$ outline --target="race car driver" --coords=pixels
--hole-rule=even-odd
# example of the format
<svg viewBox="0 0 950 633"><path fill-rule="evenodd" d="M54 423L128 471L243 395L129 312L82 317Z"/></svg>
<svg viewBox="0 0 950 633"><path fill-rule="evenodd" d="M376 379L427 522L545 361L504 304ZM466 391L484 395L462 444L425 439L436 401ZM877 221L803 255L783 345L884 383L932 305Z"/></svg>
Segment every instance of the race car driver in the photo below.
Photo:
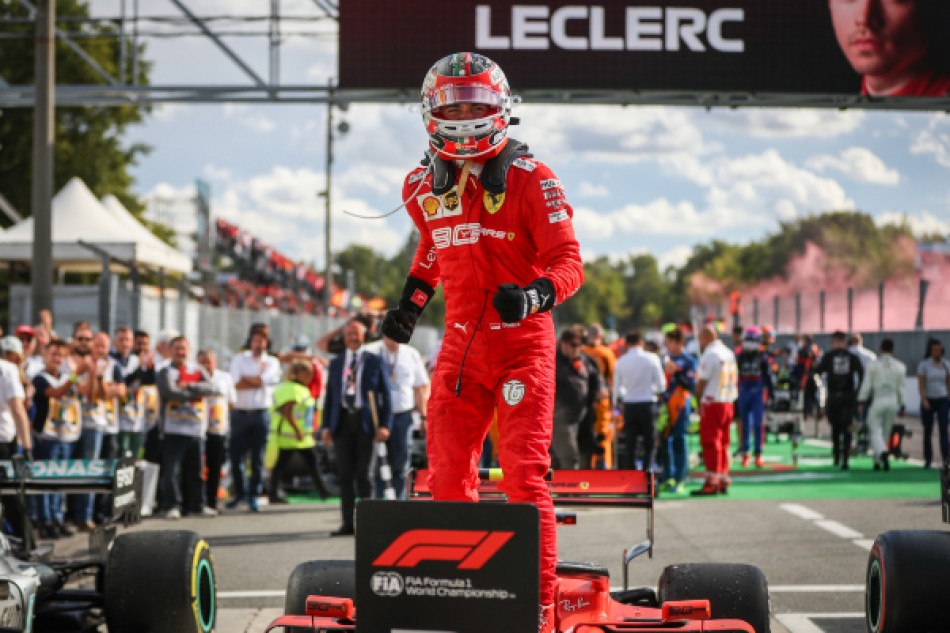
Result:
<svg viewBox="0 0 950 633"><path fill-rule="evenodd" d="M540 631L553 631L556 581L556 524L552 500L544 477L549 468L555 386L555 335L550 309L575 294L583 280L582 263L572 224L572 211L560 181L546 165L532 158L525 145L508 136L512 101L504 71L488 57L473 53L457 53L438 60L426 75L422 89L422 113L430 143L423 166L412 171L405 180L403 198L421 237L399 304L385 316L381 332L400 343L408 342L417 321L441 281L446 302L445 335L434 375L428 408L427 447L430 470L429 485L436 500L478 500L477 464L485 436L497 407L499 438L498 454L504 477L501 487L511 501L536 503L540 513L541 548Z"/></svg>

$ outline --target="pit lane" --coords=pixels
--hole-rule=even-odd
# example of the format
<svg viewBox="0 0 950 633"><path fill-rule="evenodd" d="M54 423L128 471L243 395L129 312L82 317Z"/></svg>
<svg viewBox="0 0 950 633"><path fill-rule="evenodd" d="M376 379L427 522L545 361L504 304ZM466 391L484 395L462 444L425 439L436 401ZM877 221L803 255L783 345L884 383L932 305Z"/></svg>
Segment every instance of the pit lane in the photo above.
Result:
<svg viewBox="0 0 950 633"><path fill-rule="evenodd" d="M827 499L797 500L793 503L815 514L791 513L781 502L720 499L658 500L654 559L639 559L631 565L631 585L654 585L664 566L679 562L743 562L761 566L771 586L774 633L863 633L863 583L868 550L854 541L869 540L887 529L942 529L936 489L933 500L911 499ZM353 538L331 538L328 533L339 524L339 507L332 503L267 507L261 513L227 512L217 519L148 520L135 529L195 529L211 543L219 581L221 610L218 631L260 632L281 610L287 575L300 560L353 557ZM578 525L558 528L561 559L597 562L609 567L614 586L621 585L620 550L645 538L644 514L634 510L595 508L578 510ZM823 528L820 521L832 521L848 529L839 533Z"/></svg>

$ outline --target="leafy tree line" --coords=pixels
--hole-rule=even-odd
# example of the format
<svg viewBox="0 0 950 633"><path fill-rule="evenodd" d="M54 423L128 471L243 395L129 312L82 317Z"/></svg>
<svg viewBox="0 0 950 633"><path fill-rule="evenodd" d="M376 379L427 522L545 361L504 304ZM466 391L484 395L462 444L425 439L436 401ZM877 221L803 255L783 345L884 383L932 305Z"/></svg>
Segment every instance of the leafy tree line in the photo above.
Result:
<svg viewBox="0 0 950 633"><path fill-rule="evenodd" d="M834 211L780 223L776 231L743 246L715 240L697 246L683 265L662 270L656 258L650 253L632 254L619 262L603 257L584 263L585 283L574 297L555 309L555 317L561 323L588 323L597 321L622 331L632 327L651 327L688 316L690 279L698 272L720 283L725 291L743 289L763 280L786 275L788 263L804 251L809 241L824 250L830 264L846 271L859 288L913 272L913 256L899 246L900 238L915 239L908 224L877 226L870 215L860 212ZM399 252L389 259L364 246L351 246L336 256L341 268L354 270L357 290L365 294L382 296L392 306L399 298L417 241L417 235L413 233ZM424 316L424 321L437 326L442 325L444 306L440 292Z"/></svg>
<svg viewBox="0 0 950 633"><path fill-rule="evenodd" d="M130 172L138 158L150 150L143 144L125 144L123 137L129 126L142 122L149 109L145 106L132 104L121 106L83 107L57 107L55 113L54 192L59 190L74 176L80 177L98 198L112 193L139 219L163 239L170 241L173 234L169 227L145 221L142 215L145 207L132 192L134 180ZM32 215L32 182L34 113L32 108L8 108L0 111L0 193L24 216ZM129 60L125 68L120 68L120 41L115 24L102 22L68 21L90 17L88 3L81 0L56 0L57 23L65 31L82 33L74 41L111 76L131 82L132 68ZM0 6L0 24L5 36L0 39L0 76L10 85L32 85L34 81L35 47L35 26L29 11L20 2L2 2ZM105 84L105 80L60 38L55 45L55 74L57 85ZM145 58L144 46L140 45L137 51L138 60L136 81L141 85L148 85L150 64ZM127 40L127 47L130 52L133 45Z"/></svg>

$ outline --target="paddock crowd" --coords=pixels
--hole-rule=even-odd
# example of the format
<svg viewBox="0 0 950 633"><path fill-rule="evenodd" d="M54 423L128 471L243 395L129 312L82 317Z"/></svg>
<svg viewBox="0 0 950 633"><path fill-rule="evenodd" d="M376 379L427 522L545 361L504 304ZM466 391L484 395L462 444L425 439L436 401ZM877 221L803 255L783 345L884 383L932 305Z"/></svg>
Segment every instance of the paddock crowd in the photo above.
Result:
<svg viewBox="0 0 950 633"><path fill-rule="evenodd" d="M121 326L111 333L96 331L85 321L76 322L67 337L55 332L48 311L36 325L20 325L0 342L0 460L21 452L29 459L110 459L128 454L159 466L156 512L172 521L186 514L213 518L223 509L259 511L262 502L285 503L281 473L299 455L316 495L404 497L414 435L424 437L428 375L434 360L425 363L413 349L380 339L373 316L360 316L359 341L347 340L344 327L313 343L299 338L278 354L265 324L252 325L243 348L234 352L225 371L214 350L198 347L172 329L152 334ZM689 323L667 325L647 335L634 331L611 341L599 324L563 328L558 341L552 465L556 468L651 468L658 474L659 491L685 492L690 467L686 436L698 424L705 474L697 495L728 493L730 463L763 467L764 411L801 408L804 419L827 417L831 427L834 464L847 470L857 428L865 430L875 470L887 470L894 451L894 425L905 404L903 377L907 369L893 357L893 342L884 339L878 354L864 348L859 334L834 333L830 350L820 350L807 335L777 347L768 327L735 328L729 341L720 323L708 322L695 336ZM383 359L392 392L383 433L377 429L372 439L389 445L387 475L381 475L371 443L351 460L339 450L340 436L321 433L320 403L326 388L329 358L346 351L354 361L363 349ZM941 341L932 339L916 371L920 393L925 467L934 462L933 427L938 428L939 458L947 461L950 370ZM108 496L47 494L33 498L28 510L41 538L53 539L92 529L109 518ZM493 450L494 428L485 439L482 466L498 465ZM8 530L18 530L17 508L5 498L4 509ZM341 535L353 531L345 513ZM336 460L336 472L324 472Z"/></svg>

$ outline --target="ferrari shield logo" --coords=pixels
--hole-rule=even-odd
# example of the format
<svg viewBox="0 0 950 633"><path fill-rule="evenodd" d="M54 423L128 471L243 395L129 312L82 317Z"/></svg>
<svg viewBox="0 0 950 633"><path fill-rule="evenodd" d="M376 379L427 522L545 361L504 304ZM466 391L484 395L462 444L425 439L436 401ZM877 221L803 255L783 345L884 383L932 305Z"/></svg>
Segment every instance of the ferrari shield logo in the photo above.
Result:
<svg viewBox="0 0 950 633"><path fill-rule="evenodd" d="M496 194L485 191L483 198L483 202L484 206L489 213L489 214L493 214L500 210L505 200L505 192Z"/></svg>

